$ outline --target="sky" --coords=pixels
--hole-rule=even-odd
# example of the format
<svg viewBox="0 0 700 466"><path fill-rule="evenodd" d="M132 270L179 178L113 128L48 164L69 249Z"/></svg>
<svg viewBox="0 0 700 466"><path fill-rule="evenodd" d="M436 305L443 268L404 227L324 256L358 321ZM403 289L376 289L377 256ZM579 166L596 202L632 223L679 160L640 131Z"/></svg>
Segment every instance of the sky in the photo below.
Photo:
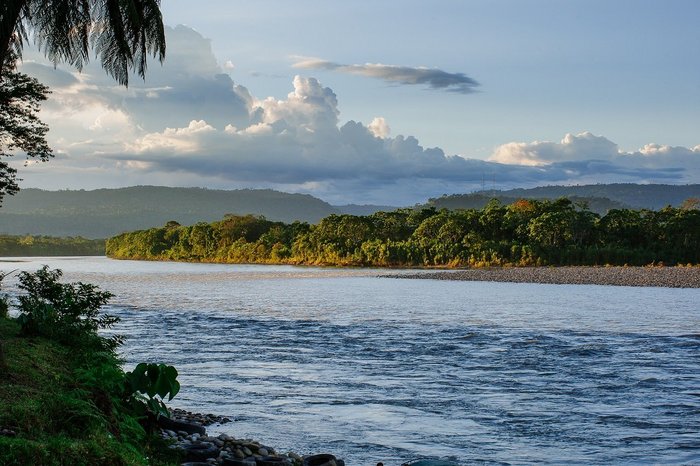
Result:
<svg viewBox="0 0 700 466"><path fill-rule="evenodd" d="M134 76L127 90L118 86L93 62L80 72L65 66L52 67L38 50L26 49L21 68L53 89L40 114L51 128L48 138L57 155L51 162L19 166L21 186L49 189L88 189L137 185L196 186L220 189L267 188L311 194L335 204L362 203L409 205L446 194L542 185L623 182L684 184L700 182L700 2L693 0L479 0L271 1L206 0L198 3L162 0L167 44L166 63L150 62L145 82Z"/></svg>

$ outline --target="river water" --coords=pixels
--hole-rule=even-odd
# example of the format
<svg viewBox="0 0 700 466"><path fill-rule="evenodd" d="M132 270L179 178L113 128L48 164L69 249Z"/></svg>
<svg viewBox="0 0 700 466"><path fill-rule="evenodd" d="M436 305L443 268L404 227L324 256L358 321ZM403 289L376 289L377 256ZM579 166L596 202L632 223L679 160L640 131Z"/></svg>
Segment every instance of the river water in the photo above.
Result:
<svg viewBox="0 0 700 466"><path fill-rule="evenodd" d="M330 452L345 459L347 465L396 465L413 458L446 458L465 464L700 464L700 289L633 288L586 285L543 285L380 278L377 270L112 261L105 258L42 258L0 263L0 271L38 269L42 263L64 271L66 280L94 283L116 294L108 310L122 319L116 331L129 337L122 351L127 370L140 361L168 362L178 368L183 389L171 406L231 416L235 422L210 429L304 454ZM5 289L12 289L16 276L6 279Z"/></svg>

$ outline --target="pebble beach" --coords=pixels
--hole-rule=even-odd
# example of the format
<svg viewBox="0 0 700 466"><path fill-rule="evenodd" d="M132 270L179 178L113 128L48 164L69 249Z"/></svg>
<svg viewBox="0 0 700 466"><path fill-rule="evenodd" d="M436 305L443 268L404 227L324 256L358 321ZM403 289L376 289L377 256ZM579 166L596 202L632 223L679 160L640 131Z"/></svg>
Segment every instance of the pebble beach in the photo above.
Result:
<svg viewBox="0 0 700 466"><path fill-rule="evenodd" d="M559 267L492 267L410 274L398 275L390 275L394 278L428 279L449 280L555 284L586 284L616 286L660 287L679 288L700 288L700 267L677 267L649 266L645 267L627 266L561 266Z"/></svg>

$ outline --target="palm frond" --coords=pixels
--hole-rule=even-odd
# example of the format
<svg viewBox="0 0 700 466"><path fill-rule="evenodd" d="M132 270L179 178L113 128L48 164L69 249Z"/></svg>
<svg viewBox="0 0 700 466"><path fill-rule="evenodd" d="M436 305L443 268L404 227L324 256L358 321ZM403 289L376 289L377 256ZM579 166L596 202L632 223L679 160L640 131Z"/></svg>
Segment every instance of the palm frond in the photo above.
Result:
<svg viewBox="0 0 700 466"><path fill-rule="evenodd" d="M90 14L90 0L44 0L31 2L31 8L29 21L37 44L54 64L61 62L67 62L80 70L89 59L89 34L92 22Z"/></svg>
<svg viewBox="0 0 700 466"><path fill-rule="evenodd" d="M0 3L0 65L4 65L8 58L8 53L14 53L17 57L21 58L21 53L24 43L27 39L27 32L24 23L25 19L29 16L29 0L8 0Z"/></svg>
<svg viewBox="0 0 700 466"><path fill-rule="evenodd" d="M95 21L95 27L93 31L93 42L95 50L100 58L103 68L121 84L127 85L130 73L135 72L144 79L147 66L147 57L149 53L156 57L162 62L165 54L165 35L158 0L102 0L96 4L93 14Z"/></svg>

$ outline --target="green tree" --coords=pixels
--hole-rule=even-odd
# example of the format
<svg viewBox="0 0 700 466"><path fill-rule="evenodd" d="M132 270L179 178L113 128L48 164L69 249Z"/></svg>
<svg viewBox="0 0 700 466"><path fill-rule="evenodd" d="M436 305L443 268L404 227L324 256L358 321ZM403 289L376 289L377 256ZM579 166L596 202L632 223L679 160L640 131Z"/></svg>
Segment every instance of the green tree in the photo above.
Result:
<svg viewBox="0 0 700 466"><path fill-rule="evenodd" d="M14 151L22 151L26 156L27 160L32 159L47 161L53 154L45 139L48 128L37 116L41 102L45 100L49 89L34 78L16 71L14 64L14 55L10 54L8 59L0 68L2 72L0 79L0 206L4 196L15 194L19 189L16 169L10 166L4 159L13 155Z"/></svg>
<svg viewBox="0 0 700 466"><path fill-rule="evenodd" d="M48 128L37 116L40 102L46 99L48 88L29 76L16 71L17 58L21 58L24 43L31 37L53 63L66 62L81 70L88 61L90 50L94 51L105 71L123 85L128 85L130 73L135 72L144 79L147 66L147 56L151 54L162 62L165 56L165 37L159 0L4 0L0 5L0 158L12 156L14 151L22 151L28 158L46 161L53 155L45 139ZM5 194L14 195L19 189L16 169L0 159L0 203Z"/></svg>

